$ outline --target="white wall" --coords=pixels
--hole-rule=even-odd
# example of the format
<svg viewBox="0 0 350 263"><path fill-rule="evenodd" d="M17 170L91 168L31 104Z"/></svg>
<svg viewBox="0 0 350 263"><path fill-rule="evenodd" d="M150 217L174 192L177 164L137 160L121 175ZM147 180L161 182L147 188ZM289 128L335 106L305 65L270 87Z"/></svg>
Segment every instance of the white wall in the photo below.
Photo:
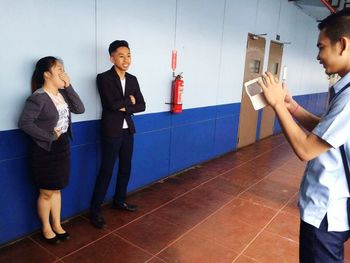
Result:
<svg viewBox="0 0 350 263"><path fill-rule="evenodd" d="M138 77L147 105L146 113L167 111L170 107L164 103L169 101L172 76L171 67L171 49L178 49L178 72L183 72L185 80L184 109L229 103L240 102L241 95L247 35L249 31L256 34L267 33L266 57L269 50L269 41L279 34L282 41L292 42L284 48L283 64L288 65L288 81L292 94L297 95L325 91L328 82L321 67L315 59L317 53L316 44L318 32L316 22L286 0L247 0L243 1L225 0L135 0L131 1L111 0L61 0L0 0L0 34L1 38L0 61L0 106L0 130L17 129L17 120L26 98L30 93L30 79L35 62L41 57L49 55L59 56L63 59L73 85L82 98L86 106L86 114L74 116L74 121L92 120L100 118L101 107L95 84L96 73L109 69L108 44L116 39L125 39L129 41L133 60L129 72Z"/></svg>
<svg viewBox="0 0 350 263"><path fill-rule="evenodd" d="M247 41L247 33L250 32L255 33L258 0L250 0L246 1L242 1L238 6L236 1L226 1L222 47L221 59L220 76L218 90L217 104L225 104L235 102L240 102L242 91L242 84L244 73L245 54Z"/></svg>
<svg viewBox="0 0 350 263"><path fill-rule="evenodd" d="M95 41L95 23L94 0L63 1L47 0L29 0L23 1L1 0L0 13L0 34L1 38L0 59L0 103L1 107L0 120L0 130L17 128L17 121L24 104L24 100L30 93L30 80L36 61L43 56L52 55L62 58L65 64L66 70L69 74L73 85L81 96L87 106L85 115L74 116L74 121L96 118L96 92L92 80L96 72Z"/></svg>
<svg viewBox="0 0 350 263"><path fill-rule="evenodd" d="M285 45L283 57L283 62L288 68L288 84L292 94L297 95L308 93L325 92L328 86L328 80L322 66L321 67L316 59L318 51L316 46L318 37L317 21L303 13L296 7L283 0L283 4L281 10L279 33L281 35L282 41L291 43Z"/></svg>
<svg viewBox="0 0 350 263"><path fill-rule="evenodd" d="M128 41L131 49L132 62L129 72L137 76L147 105L147 112L166 111L169 107L164 103L169 101L171 79L172 75L171 68L171 52L174 46L175 24L175 13L176 1L172 0L133 0L131 5L130 1L121 1L99 0L97 4L97 68L98 72L102 72L108 69L112 66L109 61L108 47L111 42L117 39L124 39Z"/></svg>

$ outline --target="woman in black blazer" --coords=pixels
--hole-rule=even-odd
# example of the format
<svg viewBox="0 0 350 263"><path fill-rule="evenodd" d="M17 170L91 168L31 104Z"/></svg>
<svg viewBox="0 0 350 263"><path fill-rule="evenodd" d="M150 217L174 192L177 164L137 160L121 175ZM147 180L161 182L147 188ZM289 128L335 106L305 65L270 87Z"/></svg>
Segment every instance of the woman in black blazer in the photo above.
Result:
<svg viewBox="0 0 350 263"><path fill-rule="evenodd" d="M69 239L69 234L62 228L60 220L61 206L61 194L60 190L67 186L69 180L70 166L70 151L69 136L71 136L71 112L80 114L85 111L84 106L78 95L74 90L70 84L70 80L64 69L62 61L54 57L49 56L41 59L37 62L35 70L32 77L32 90L33 94L28 98L18 123L19 128L32 137L31 157L30 159L33 178L35 183L40 190L40 192L37 203L38 214L42 224L42 234L45 241L51 244L56 244L61 241ZM52 227L50 223L50 216L51 216Z"/></svg>

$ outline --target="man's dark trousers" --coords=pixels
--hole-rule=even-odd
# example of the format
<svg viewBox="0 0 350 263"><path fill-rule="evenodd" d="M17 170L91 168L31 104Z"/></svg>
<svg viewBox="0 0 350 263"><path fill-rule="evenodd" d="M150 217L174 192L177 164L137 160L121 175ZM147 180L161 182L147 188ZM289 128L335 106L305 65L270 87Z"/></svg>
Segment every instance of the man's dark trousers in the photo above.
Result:
<svg viewBox="0 0 350 263"><path fill-rule="evenodd" d="M131 162L133 150L134 136L130 133L129 129L123 129L120 137L102 137L102 161L100 171L96 181L95 187L91 203L90 211L92 215L97 215L100 213L100 209L103 202L112 176L114 166L117 159L119 159L117 182L115 194L113 202L121 204L126 201L127 188L131 171Z"/></svg>
<svg viewBox="0 0 350 263"><path fill-rule="evenodd" d="M305 222L301 221L300 226L299 251L300 263L344 263L344 242L348 239L350 235L350 231L338 232L327 232L328 227L327 214L318 229L315 227Z"/></svg>

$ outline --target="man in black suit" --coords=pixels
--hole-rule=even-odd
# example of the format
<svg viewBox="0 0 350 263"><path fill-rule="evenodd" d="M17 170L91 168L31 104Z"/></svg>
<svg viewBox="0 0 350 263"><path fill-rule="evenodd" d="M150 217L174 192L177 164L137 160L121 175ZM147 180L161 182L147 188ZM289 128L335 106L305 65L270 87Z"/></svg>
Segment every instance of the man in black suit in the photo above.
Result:
<svg viewBox="0 0 350 263"><path fill-rule="evenodd" d="M116 188L112 206L114 208L129 211L137 211L137 206L126 203L127 186L130 178L131 166L135 128L133 121L131 117L133 113L141 112L145 110L145 102L136 77L126 72L130 66L131 60L129 45L125 40L116 40L110 44L109 48L110 60L114 65L111 69L103 73L97 75L97 85L101 100L102 106L102 161L99 174L96 180L95 186L90 208L90 220L93 225L98 228L103 228L106 223L101 214L101 205L104 199L109 185L116 159L119 159L119 165Z"/></svg>

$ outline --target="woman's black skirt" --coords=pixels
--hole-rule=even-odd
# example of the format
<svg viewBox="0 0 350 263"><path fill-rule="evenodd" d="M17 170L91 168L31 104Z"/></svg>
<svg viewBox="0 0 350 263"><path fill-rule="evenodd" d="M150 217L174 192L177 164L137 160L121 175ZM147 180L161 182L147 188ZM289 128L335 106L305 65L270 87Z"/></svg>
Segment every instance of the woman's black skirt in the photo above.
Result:
<svg viewBox="0 0 350 263"><path fill-rule="evenodd" d="M68 185L70 172L70 147L68 135L67 133L63 133L57 140L52 143L51 148L49 152L40 147L34 143L32 146L31 165L33 178L35 183L39 189L56 190L62 189Z"/></svg>

